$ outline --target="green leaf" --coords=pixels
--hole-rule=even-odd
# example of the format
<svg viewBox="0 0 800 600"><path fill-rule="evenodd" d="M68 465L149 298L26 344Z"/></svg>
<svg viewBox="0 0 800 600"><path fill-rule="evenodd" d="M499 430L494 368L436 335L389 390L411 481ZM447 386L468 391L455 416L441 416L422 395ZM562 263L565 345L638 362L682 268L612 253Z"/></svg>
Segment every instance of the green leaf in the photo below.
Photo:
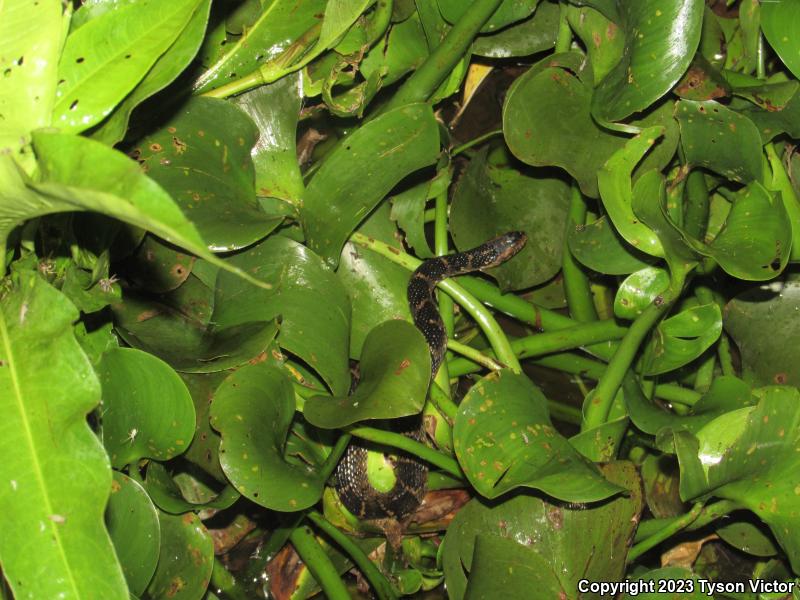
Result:
<svg viewBox="0 0 800 600"><path fill-rule="evenodd" d="M760 25L764 35L769 43L794 76L800 78L800 45L795 34L800 23L800 6L791 0L774 0L770 2L761 2L760 7Z"/></svg>
<svg viewBox="0 0 800 600"><path fill-rule="evenodd" d="M569 248L573 255L580 263L597 272L612 275L625 275L646 268L651 258L647 255L637 251L623 240L615 228L610 223L606 215L587 225L578 225L569 229L568 236Z"/></svg>
<svg viewBox="0 0 800 600"><path fill-rule="evenodd" d="M123 574L103 523L103 513L111 486L111 471L102 446L87 424L86 416L100 401L100 387L92 367L73 335L72 324L79 317L76 308L61 294L35 275L19 273L17 281L3 280L0 310L0 407L4 416L0 450L5 458L2 467L3 490L0 494L0 511L12 526L0 538L0 560L6 581L17 598L98 597L127 600L128 595Z"/></svg>
<svg viewBox="0 0 800 600"><path fill-rule="evenodd" d="M793 279L786 282L776 282L745 291L733 298L725 307L724 322L726 330L734 340L741 356L741 366L744 378L758 385L782 384L800 386L800 322L797 318L800 307L800 282Z"/></svg>
<svg viewBox="0 0 800 600"><path fill-rule="evenodd" d="M267 0L260 3L262 7L258 18L244 28L241 36L236 39L235 43L229 43L222 48L225 50L195 84L195 92L202 93L249 73L277 56L319 20L319 15L325 7L325 0Z"/></svg>
<svg viewBox="0 0 800 600"><path fill-rule="evenodd" d="M525 246L515 257L488 272L498 281L503 291L524 289L538 285L550 279L560 271L561 267L570 190L568 185L556 178L530 177L514 169L490 167L487 163L487 152L485 148L474 157L460 179L450 205L450 231L457 248L462 251L472 248L511 230L524 231L529 238Z"/></svg>
<svg viewBox="0 0 800 600"><path fill-rule="evenodd" d="M171 83L190 63L200 47L209 17L211 0L201 0L193 14L174 42L158 59L139 83L101 124L90 133L91 137L112 146L124 138L132 110ZM84 5L81 10L88 6Z"/></svg>
<svg viewBox="0 0 800 600"><path fill-rule="evenodd" d="M38 132L32 137L42 175L42 181L35 183L25 181L9 158L0 156L0 179L4 192L0 197L0 242L4 242L11 229L25 220L46 214L82 210L96 211L150 231L169 242L176 244L216 265L229 270L233 268L210 252L194 226L184 215L170 196L155 182L142 173L137 164L121 153L98 142L74 135ZM236 271L240 277L259 286L265 286L246 273Z"/></svg>
<svg viewBox="0 0 800 600"><path fill-rule="evenodd" d="M594 83L598 82L604 78L621 59L624 49L624 41L623 33L615 23L607 18L599 11L588 6L580 8L573 6L567 5L567 19L570 27L581 40L587 52L594 76Z"/></svg>
<svg viewBox="0 0 800 600"><path fill-rule="evenodd" d="M481 30L483 33L495 31L527 18L536 10L539 0L503 0ZM460 21L472 2L460 0L437 0L438 7L442 15L449 23L454 24Z"/></svg>
<svg viewBox="0 0 800 600"><path fill-rule="evenodd" d="M21 151L30 141L30 131L50 124L57 80L56 67L63 40L64 20L63 7L55 2L32 2L28 0L7 0L0 7L0 72L4 78L0 88L0 154L10 154L20 159L27 172L33 172L33 157L29 154L22 156Z"/></svg>
<svg viewBox="0 0 800 600"><path fill-rule="evenodd" d="M658 236L634 214L632 205L633 201L633 191L631 179L633 170L646 153L663 133L663 127L653 127L644 130L638 135L630 140L610 158L597 174L599 191L605 207L616 229L622 237L639 251L658 257L665 257L664 250Z"/></svg>
<svg viewBox="0 0 800 600"><path fill-rule="evenodd" d="M152 458L156 460L167 460L184 452L189 445L194 434L195 418L194 407L188 390L176 373L165 363L153 355L131 348L116 348L104 354L97 368L103 391L102 411L103 441L113 466L118 468L138 462L141 458Z"/></svg>
<svg viewBox="0 0 800 600"><path fill-rule="evenodd" d="M226 486L210 500L198 502L192 502L186 499L174 478L161 463L152 461L148 465L144 487L152 500L160 510L172 514L181 514L189 512L210 509L223 510L233 505L241 496L237 490L230 484Z"/></svg>
<svg viewBox="0 0 800 600"><path fill-rule="evenodd" d="M478 498L472 500L459 511L449 527L443 544L442 557L448 594L452 600L462 599L466 593L471 597L496 597L498 576L502 573L509 586L509 597L531 597L532 589L536 590L535 597L577 599L585 596L578 593L578 581L583 578L592 581L619 581L624 579L625 559L629 542L643 507L641 482L634 466L626 461L604 465L603 470L609 479L630 493L593 506L552 503L534 495L518 494L503 502L488 503ZM495 560L476 547L491 540L476 541L486 534L505 541L489 545L488 550L495 549ZM520 558L527 565L536 567L533 572L519 563ZM540 594L540 590L554 590L553 594ZM520 546L511 551L510 542ZM477 592L495 590L491 594Z"/></svg>
<svg viewBox="0 0 800 600"><path fill-rule="evenodd" d="M56 102L53 108L53 121L62 131L76 133L87 129L103 120L141 81L161 55L167 51L187 25L203 0L178 0L166 3L148 0L115 8L88 22L67 37L58 68L58 85L56 91Z"/></svg>
<svg viewBox="0 0 800 600"><path fill-rule="evenodd" d="M618 318L633 320L641 314L653 301L659 295L666 291L670 282L669 273L662 267L648 266L631 274L620 283L614 299L614 313Z"/></svg>
<svg viewBox="0 0 800 600"><path fill-rule="evenodd" d="M282 217L268 214L261 210L255 199L253 163L250 154L258 135L255 125L247 115L232 103L215 98L195 97L184 104L174 117L157 130L139 141L133 152L147 174L174 198L184 214L190 215L193 224L211 249L218 252L238 249L248 246L269 234L281 222Z"/></svg>
<svg viewBox="0 0 800 600"><path fill-rule="evenodd" d="M422 410L430 378L430 351L424 338L416 327L406 321L390 320L372 330L365 340L360 361L361 379L357 388L353 394L333 397L325 396L315 396L305 401L304 414L307 421L315 426L328 429L338 428L369 419L389 419L417 414Z"/></svg>
<svg viewBox="0 0 800 600"><path fill-rule="evenodd" d="M619 6L620 23L625 35L625 49L621 60L598 85L592 98L592 113L603 121L618 121L646 108L667 93L686 71L699 44L704 12L704 0L674 0L666 3L662 0L639 0L633 3L624 3Z"/></svg>
<svg viewBox="0 0 800 600"><path fill-rule="evenodd" d="M507 94L503 110L503 127L506 143L514 155L525 163L535 166L557 166L566 170L577 181L584 195L598 197L597 173L610 157L625 145L628 138L599 126L590 113L593 78L590 65L581 54L571 52L546 57L513 83ZM664 138L643 163L642 169L663 168L674 154L678 139L670 102L665 102L655 107L642 118L633 122L637 126L647 127L661 125Z"/></svg>
<svg viewBox="0 0 800 600"><path fill-rule="evenodd" d="M722 330L722 318L719 306L715 303L688 308L662 321L653 332L650 343L645 347L642 359L643 375L659 375L676 369L699 357L714 343L718 340Z"/></svg>
<svg viewBox="0 0 800 600"><path fill-rule="evenodd" d="M233 327L251 321L282 318L278 340L281 347L298 356L320 375L335 394L343 394L351 387L348 359L348 338L350 327L350 307L343 285L319 257L306 247L286 238L273 235L247 251L231 257L227 262L273 285L272 290L261 290L223 272L218 276L215 303L214 320L218 327Z"/></svg>
<svg viewBox="0 0 800 600"><path fill-rule="evenodd" d="M226 475L240 493L259 505L275 510L287 512L302 510L315 504L321 497L324 484L318 473L303 466L288 462L284 456L284 447L295 409L294 391L286 375L275 367L262 364L255 364L244 367L233 374L216 390L211 409L211 423L221 434L220 461Z"/></svg>
<svg viewBox="0 0 800 600"><path fill-rule="evenodd" d="M209 420L210 403L209 399L228 373L223 371L214 373L202 374L195 374L179 373L191 394L195 408L196 422L193 440L183 457L184 459L197 466L220 482L224 482L225 478L219 462L218 450L221 439L218 433L212 429Z"/></svg>
<svg viewBox="0 0 800 600"><path fill-rule="evenodd" d="M547 409L547 400L538 388L525 376L502 370L486 376L473 386L459 406L453 429L454 450L461 466L471 483L480 494L488 498L495 498L519 487L536 488L555 498L569 502L589 502L605 499L619 492L620 488L604 479L593 464L582 457L552 426Z"/></svg>
<svg viewBox="0 0 800 600"><path fill-rule="evenodd" d="M473 43L472 54L493 58L525 57L540 52L551 49L555 46L558 29L559 7L556 2L546 1L540 3L531 17L495 32L484 35L478 35Z"/></svg>
<svg viewBox="0 0 800 600"><path fill-rule="evenodd" d="M159 558L155 574L147 590L145 597L153 599L169 598L173 600L191 600L202 598L208 586L214 562L214 544L212 538L199 518L193 513L177 516L158 511L158 515L161 533L161 540Z"/></svg>
<svg viewBox="0 0 800 600"><path fill-rule="evenodd" d="M796 474L800 465L800 392L795 388L774 386L754 391L760 399L758 406L725 414L706 425L695 435L685 432L675 433L675 444L681 467L681 496L685 501L704 497L711 493L716 497L731 500L753 512L768 525L786 553L794 571L800 568L800 542L795 534L800 524L800 509Z"/></svg>
<svg viewBox="0 0 800 600"><path fill-rule="evenodd" d="M155 571L159 556L160 528L157 511L147 494L140 484L122 473L114 472L111 493L105 513L105 522L113 543L130 591L134 595L141 596L147 587Z"/></svg>
<svg viewBox="0 0 800 600"><path fill-rule="evenodd" d="M297 124L303 96L301 83L302 79L299 75L290 75L272 84L259 87L236 98L237 105L251 117L259 132L258 140L252 150L252 157L255 170L255 186L257 195L282 199L294 204L298 203L305 190L298 161L297 150Z"/></svg>
<svg viewBox="0 0 800 600"><path fill-rule="evenodd" d="M191 275L195 257L183 252L151 235L147 235L134 253L125 263L125 279L134 286L155 293L164 293L172 291L184 284Z"/></svg>
<svg viewBox="0 0 800 600"><path fill-rule="evenodd" d="M343 245L356 226L399 181L411 173L435 162L438 153L439 137L438 126L430 106L426 104L412 104L389 111L361 126L333 150L327 157L308 185L301 214L309 248L318 253L329 265L336 266Z"/></svg>
<svg viewBox="0 0 800 600"><path fill-rule="evenodd" d="M648 582L652 582L655 592L641 591L637 594L626 593L622 596L623 600L676 600L705 600L710 596L701 587L691 570L679 567L666 567L636 574L637 579ZM673 592L659 591L660 586L671 589L666 581L675 581L674 588L679 591ZM693 591L689 592L690 586Z"/></svg>
<svg viewBox="0 0 800 600"><path fill-rule="evenodd" d="M676 118L680 124L682 145L687 163L692 166L703 166L731 180L746 183L760 179L762 171L761 137L757 128L747 117L733 111L714 101L697 102L688 100L680 100L676 106Z"/></svg>

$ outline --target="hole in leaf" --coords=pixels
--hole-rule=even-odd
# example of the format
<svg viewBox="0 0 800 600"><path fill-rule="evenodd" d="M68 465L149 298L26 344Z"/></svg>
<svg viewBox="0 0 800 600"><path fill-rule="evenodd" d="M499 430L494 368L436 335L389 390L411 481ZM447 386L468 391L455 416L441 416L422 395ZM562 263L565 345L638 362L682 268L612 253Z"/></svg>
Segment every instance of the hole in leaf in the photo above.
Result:
<svg viewBox="0 0 800 600"><path fill-rule="evenodd" d="M79 57L76 59L76 63L79 64L83 63L85 59L84 57Z"/></svg>
<svg viewBox="0 0 800 600"><path fill-rule="evenodd" d="M77 107L78 103L78 101L76 98L71 104L69 108L69 110L73 110Z"/></svg>

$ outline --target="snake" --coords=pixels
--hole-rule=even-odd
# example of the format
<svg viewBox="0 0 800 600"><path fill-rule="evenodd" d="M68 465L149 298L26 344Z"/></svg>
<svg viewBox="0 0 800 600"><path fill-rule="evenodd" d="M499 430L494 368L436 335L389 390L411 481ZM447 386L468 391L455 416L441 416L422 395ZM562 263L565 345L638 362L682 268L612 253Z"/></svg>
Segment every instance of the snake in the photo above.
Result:
<svg viewBox="0 0 800 600"><path fill-rule="evenodd" d="M524 232L511 231L467 251L424 260L413 273L407 288L407 299L414 324L423 335L429 348L431 363L431 382L435 376L445 357L447 346L447 332L438 308L435 293L436 286L444 279L498 266L519 252L528 240ZM359 440L350 444L337 467L335 488L341 502L348 511L360 519L370 520L387 519L402 520L412 514L421 503L427 489L427 466L418 459L405 455L383 454L383 459L394 470L394 485L387 491L379 491L369 481L367 467L369 452L375 448ZM420 442L425 438L418 414L400 432Z"/></svg>

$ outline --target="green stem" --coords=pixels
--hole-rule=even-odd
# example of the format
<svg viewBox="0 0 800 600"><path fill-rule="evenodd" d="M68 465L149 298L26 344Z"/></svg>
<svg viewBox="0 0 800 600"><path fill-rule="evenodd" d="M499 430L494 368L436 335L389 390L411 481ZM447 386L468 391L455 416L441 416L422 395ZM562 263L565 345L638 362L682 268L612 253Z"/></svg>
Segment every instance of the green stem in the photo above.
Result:
<svg viewBox="0 0 800 600"><path fill-rule="evenodd" d="M562 0L560 3L560 9L559 26L555 48L555 52L556 54L569 51L572 41L572 32L567 17L568 4Z"/></svg>
<svg viewBox="0 0 800 600"><path fill-rule="evenodd" d="M458 406L452 401L451 397L447 395L443 388L434 381L429 390L430 398L437 410L447 418L451 426L458 411Z"/></svg>
<svg viewBox="0 0 800 600"><path fill-rule="evenodd" d="M360 547L353 542L349 537L328 521L319 512L312 510L306 515L312 522L346 552L370 584L378 600L395 600L397 596L390 584Z"/></svg>
<svg viewBox="0 0 800 600"><path fill-rule="evenodd" d="M329 600L351 600L351 597L331 560L320 545L309 527L301 526L294 529L290 536L290 540L298 554L307 567L314 578L321 587L323 592Z"/></svg>
<svg viewBox="0 0 800 600"><path fill-rule="evenodd" d="M629 550L627 558L628 563L632 563L640 556L660 543L692 524L699 516L703 507L702 503L696 503L690 512L676 519L661 529L651 536L636 544Z"/></svg>
<svg viewBox="0 0 800 600"><path fill-rule="evenodd" d="M462 287L450 279L446 279L438 284L440 288L449 294L478 324L489 341L498 359L515 372L521 372L521 367L514 353L506 336L490 312L473 296ZM421 261L389 245L355 231L351 236L350 240L354 243L372 250L394 262L412 271L418 267Z"/></svg>
<svg viewBox="0 0 800 600"><path fill-rule="evenodd" d="M611 319L578 325L568 328L529 336L511 341L511 348L520 359L544 355L598 343L621 339L628 330ZM480 363L463 353L468 358L454 358L449 365L450 373L453 378L480 370ZM488 358L495 358L492 354L488 352Z"/></svg>
<svg viewBox="0 0 800 600"><path fill-rule="evenodd" d="M446 190L436 196L435 201L434 242L434 253L438 256L443 256L449 253L448 238L448 215L447 192ZM448 339L452 339L454 332L454 306L452 298L445 294L438 294L438 305L440 314L444 323ZM443 388L449 390L449 378L446 361L441 366L438 376L440 377L439 382L444 384Z"/></svg>
<svg viewBox="0 0 800 600"><path fill-rule="evenodd" d="M694 170L688 174L684 190L685 200L684 229L689 236L699 240L703 239L707 229L710 206L709 194L705 179L704 171Z"/></svg>
<svg viewBox="0 0 800 600"><path fill-rule="evenodd" d="M473 40L480 30L500 5L503 0L473 0L459 21L455 24L442 41L415 72L407 79L386 105L386 111L412 103L428 101L438 87L450 74L455 66L467 53Z"/></svg>
<svg viewBox="0 0 800 600"><path fill-rule="evenodd" d="M226 568L219 559L215 557L210 582L211 588L215 590L216 594L227 600L249 600L249 596L246 592L233 576Z"/></svg>
<svg viewBox="0 0 800 600"><path fill-rule="evenodd" d="M401 434L368 427L353 427L348 429L348 433L356 437L379 444L403 450L430 463L455 477L462 477L461 469L455 460L436 451L421 443Z"/></svg>
<svg viewBox="0 0 800 600"><path fill-rule="evenodd" d="M484 134L456 147L450 151L450 156L454 157L464 152L477 145L478 145L491 138L503 134L503 129L497 129Z"/></svg>
<svg viewBox="0 0 800 600"><path fill-rule="evenodd" d="M476 367L469 372L479 371L481 366L490 370L500 370L504 367L491 356L482 353L478 350L455 340L450 339L448 342L448 348L465 357L468 362ZM512 348L514 348L514 342L511 342ZM460 375L466 373L458 373ZM454 377L458 375L452 374Z"/></svg>
<svg viewBox="0 0 800 600"><path fill-rule="evenodd" d="M564 290L570 313L573 319L582 322L596 321L598 317L594 304L589 280L585 272L575 259L570 250L568 242L569 232L576 227L585 225L587 210L586 204L577 185L572 184L570 205L567 220L567 233L564 237L562 262L563 282ZM566 12L566 5L562 5L562 14Z"/></svg>
<svg viewBox="0 0 800 600"><path fill-rule="evenodd" d="M586 431L604 424L607 420L617 393L626 374L631 366L642 343L646 337L672 305L682 288L684 276L676 274L669 288L662 295L657 297L635 320L624 337L595 389L587 396L584 406L584 422L581 430Z"/></svg>
<svg viewBox="0 0 800 600"><path fill-rule="evenodd" d="M462 479L453 477L445 473L434 471L428 472L428 478L427 489L430 491L446 489L461 489L465 487L465 483Z"/></svg>
<svg viewBox="0 0 800 600"><path fill-rule="evenodd" d="M722 331L717 350L721 369L723 375L731 376L735 376L736 374L733 364L730 341L726 333Z"/></svg>

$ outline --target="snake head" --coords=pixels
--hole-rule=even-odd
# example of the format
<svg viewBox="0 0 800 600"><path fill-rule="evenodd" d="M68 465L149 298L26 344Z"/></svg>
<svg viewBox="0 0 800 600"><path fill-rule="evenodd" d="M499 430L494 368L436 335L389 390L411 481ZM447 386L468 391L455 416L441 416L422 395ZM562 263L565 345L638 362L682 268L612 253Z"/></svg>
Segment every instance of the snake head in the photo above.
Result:
<svg viewBox="0 0 800 600"><path fill-rule="evenodd" d="M507 260L519 252L525 245L527 241L527 235L521 231L512 231L504 234L487 243L487 246L491 246L497 254L496 259L492 261L493 265L499 264Z"/></svg>

